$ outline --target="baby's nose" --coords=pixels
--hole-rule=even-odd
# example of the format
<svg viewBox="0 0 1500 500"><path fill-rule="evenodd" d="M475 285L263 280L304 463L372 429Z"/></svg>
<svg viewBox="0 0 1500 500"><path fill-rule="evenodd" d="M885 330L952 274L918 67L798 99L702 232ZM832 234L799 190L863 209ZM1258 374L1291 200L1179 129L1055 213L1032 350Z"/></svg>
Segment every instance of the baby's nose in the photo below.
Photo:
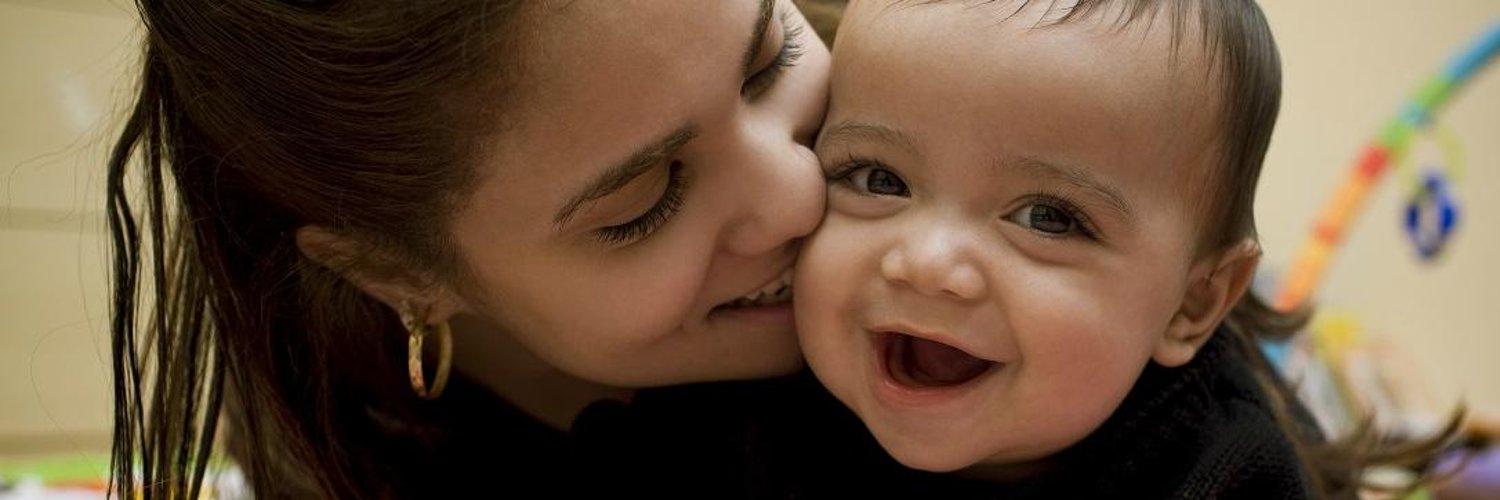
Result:
<svg viewBox="0 0 1500 500"><path fill-rule="evenodd" d="M908 287L924 295L968 301L983 299L988 289L984 276L976 262L968 256L962 242L936 234L929 234L894 247L881 260L881 271L884 277L891 282Z"/></svg>

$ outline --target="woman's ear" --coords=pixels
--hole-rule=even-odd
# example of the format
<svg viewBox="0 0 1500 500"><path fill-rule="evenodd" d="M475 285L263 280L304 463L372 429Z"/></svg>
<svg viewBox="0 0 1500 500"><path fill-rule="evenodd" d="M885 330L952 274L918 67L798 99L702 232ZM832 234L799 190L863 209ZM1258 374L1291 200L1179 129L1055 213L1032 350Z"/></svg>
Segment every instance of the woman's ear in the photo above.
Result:
<svg viewBox="0 0 1500 500"><path fill-rule="evenodd" d="M382 252L352 238L320 226L309 225L299 228L295 235L296 245L302 254L351 283L365 294L383 303L398 315L408 315L420 311L425 311L424 321L428 323L440 323L463 311L465 306L459 297L429 275L397 265L393 259L379 257Z"/></svg>
<svg viewBox="0 0 1500 500"><path fill-rule="evenodd" d="M1170 367L1180 366L1192 360L1197 351L1211 336L1214 330L1244 294L1252 280L1261 255L1259 244L1255 240L1248 238L1220 252L1206 256L1195 263L1189 271L1189 284L1185 289L1180 308L1173 317L1153 354L1153 359L1159 364Z"/></svg>

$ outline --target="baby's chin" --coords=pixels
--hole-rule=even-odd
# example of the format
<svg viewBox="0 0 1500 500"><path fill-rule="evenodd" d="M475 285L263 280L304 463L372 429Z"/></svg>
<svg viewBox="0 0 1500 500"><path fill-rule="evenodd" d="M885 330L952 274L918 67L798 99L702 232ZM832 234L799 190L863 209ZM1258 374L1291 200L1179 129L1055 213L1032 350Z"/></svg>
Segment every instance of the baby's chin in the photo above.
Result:
<svg viewBox="0 0 1500 500"><path fill-rule="evenodd" d="M1023 476L1046 463L1049 458L1087 435L1061 436L1052 439L1028 440L1021 436L1011 436L1020 440L1003 439L1005 442L987 441L936 423L919 430L904 430L871 422L867 419L866 424L881 445L896 461L909 468L936 473L959 473L966 476L989 478L1001 478Z"/></svg>
<svg viewBox="0 0 1500 500"><path fill-rule="evenodd" d="M878 421L879 416L859 415L884 450L904 466L914 469L938 473L958 471L987 461L994 454L992 448L972 439L965 439L951 428L940 425L928 425L916 428L908 428L890 421Z"/></svg>
<svg viewBox="0 0 1500 500"><path fill-rule="evenodd" d="M882 445L892 457L904 466L914 469L937 473L947 473L962 470L983 463L987 457L985 454L964 450L952 449L943 446L923 445L916 443L909 445L892 445L881 439Z"/></svg>

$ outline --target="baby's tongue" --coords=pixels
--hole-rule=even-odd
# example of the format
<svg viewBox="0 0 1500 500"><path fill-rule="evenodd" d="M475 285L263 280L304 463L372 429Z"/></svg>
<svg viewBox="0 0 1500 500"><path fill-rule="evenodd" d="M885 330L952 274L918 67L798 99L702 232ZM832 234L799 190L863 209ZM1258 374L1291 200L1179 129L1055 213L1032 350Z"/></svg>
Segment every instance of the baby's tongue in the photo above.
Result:
<svg viewBox="0 0 1500 500"><path fill-rule="evenodd" d="M960 384L980 375L988 369L992 362L977 358L949 345L909 336L904 336L907 344L903 361L907 372L913 381L921 385L934 386L944 386Z"/></svg>

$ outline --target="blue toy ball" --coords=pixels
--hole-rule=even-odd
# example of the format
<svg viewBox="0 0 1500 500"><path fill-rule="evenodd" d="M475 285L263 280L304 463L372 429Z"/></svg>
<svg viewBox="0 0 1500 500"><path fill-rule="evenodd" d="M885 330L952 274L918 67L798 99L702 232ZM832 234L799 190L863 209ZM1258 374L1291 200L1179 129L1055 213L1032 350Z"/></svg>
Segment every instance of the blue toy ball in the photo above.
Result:
<svg viewBox="0 0 1500 500"><path fill-rule="evenodd" d="M1441 169L1431 169L1423 175L1421 186L1413 195L1407 205L1404 224L1406 233L1422 259L1428 261L1434 260L1443 250L1451 238L1458 223L1459 211L1456 200L1451 191L1451 186Z"/></svg>

